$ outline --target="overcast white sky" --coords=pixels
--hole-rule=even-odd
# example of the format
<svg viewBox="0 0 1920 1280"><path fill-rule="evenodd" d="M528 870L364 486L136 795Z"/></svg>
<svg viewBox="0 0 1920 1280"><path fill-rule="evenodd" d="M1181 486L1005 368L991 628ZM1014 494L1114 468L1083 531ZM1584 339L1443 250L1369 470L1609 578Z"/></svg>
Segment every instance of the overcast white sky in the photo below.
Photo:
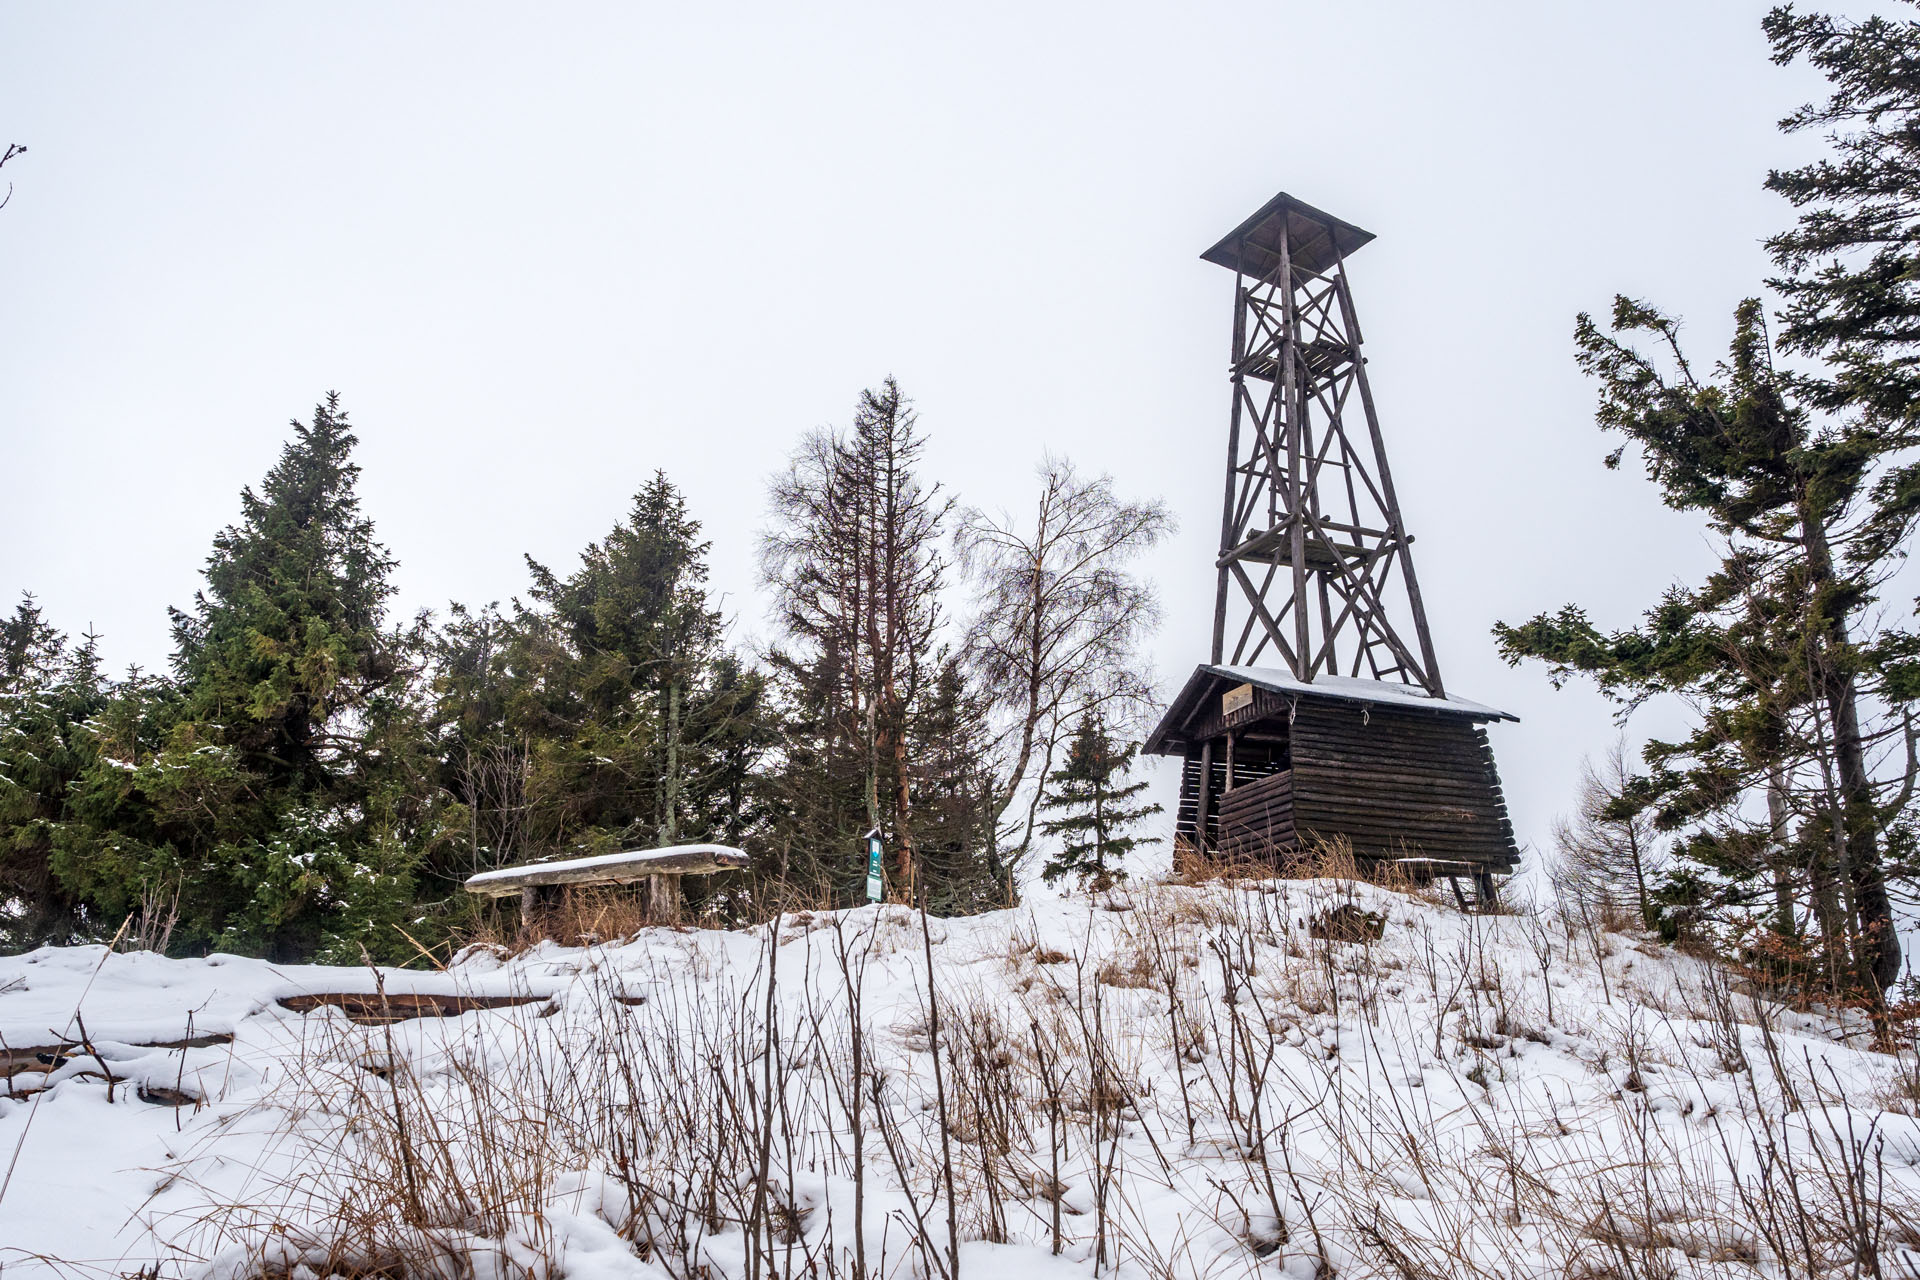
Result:
<svg viewBox="0 0 1920 1280"><path fill-rule="evenodd" d="M1281 188L1378 234L1350 264L1383 422L1449 689L1524 717L1493 736L1521 840L1539 845L1613 727L1603 701L1498 662L1488 628L1573 599L1617 625L1710 558L1696 525L1663 509L1638 471L1609 472L1569 341L1574 314L1629 291L1685 315L1701 352L1722 346L1732 306L1767 274L1760 241L1789 217L1760 181L1815 146L1772 127L1821 82L1768 63L1757 3L1360 3L794 6L788 5L73 5L0 2L0 140L26 143L0 224L0 593L31 589L66 630L99 629L113 664L165 662L167 605L189 602L211 537L277 455L288 421L337 388L359 429L365 507L396 554L405 609L505 598L524 589L523 552L559 568L612 525L649 471L664 467L712 535L714 577L746 640L763 634L753 563L765 482L804 428L846 419L859 389L893 373L917 402L931 440L929 475L980 506L1024 506L1038 455L1051 448L1175 507L1184 528L1151 566L1168 608L1156 662L1171 687L1206 653L1225 428L1231 276L1196 255Z"/></svg>

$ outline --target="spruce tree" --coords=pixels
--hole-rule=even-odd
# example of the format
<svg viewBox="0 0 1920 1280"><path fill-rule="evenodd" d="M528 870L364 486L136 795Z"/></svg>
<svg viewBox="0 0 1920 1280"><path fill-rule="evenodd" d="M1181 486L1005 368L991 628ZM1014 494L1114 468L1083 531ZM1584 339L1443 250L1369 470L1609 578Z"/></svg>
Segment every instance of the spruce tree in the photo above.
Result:
<svg viewBox="0 0 1920 1280"><path fill-rule="evenodd" d="M1161 805L1128 806L1147 787L1147 782L1124 784L1138 747L1117 745L1100 715L1090 712L1079 721L1062 767L1047 777L1048 791L1040 806L1043 812L1062 814L1041 822L1043 835L1062 838L1061 848L1043 865L1043 878L1050 884L1069 874L1100 890L1126 875L1116 864L1144 841L1128 832L1142 820L1162 811Z"/></svg>
<svg viewBox="0 0 1920 1280"><path fill-rule="evenodd" d="M99 670L97 637L90 634L76 647L46 619L32 596L25 594L11 617L0 619L0 947L18 949L44 942L74 942L88 937L91 923L84 901L57 878L54 864L57 839L70 810L71 794L93 756L91 722L110 701L109 684Z"/></svg>
<svg viewBox="0 0 1920 1280"><path fill-rule="evenodd" d="M531 559L532 601L506 620L493 611L459 612L441 634L440 707L463 761L451 782L475 833L481 828L473 807L492 810L500 837L475 860L594 852L729 836L744 839L742 781L765 742L756 723L761 681L725 652L723 619L706 594L706 543L681 494L663 473L656 473L635 497L627 518L582 553L580 566L565 578Z"/></svg>
<svg viewBox="0 0 1920 1280"><path fill-rule="evenodd" d="M963 661L952 655L942 655L936 677L911 726L915 840L928 907L944 914L962 914L1010 904L1012 868L1003 860L995 832L1000 783L992 766L990 704Z"/></svg>
<svg viewBox="0 0 1920 1280"><path fill-rule="evenodd" d="M183 828L207 825L220 816L207 809L208 795L191 786L171 788L190 773L167 754L180 721L181 689L170 677L134 669L106 686L101 706L89 720L79 749L86 764L68 788L62 821L53 829L53 869L61 885L83 903L88 935L102 941L127 922L133 944L162 950L169 939L198 949L210 945L205 931L191 925L176 937L172 928L188 886L187 863L193 856L191 843L180 837Z"/></svg>
<svg viewBox="0 0 1920 1280"><path fill-rule="evenodd" d="M1659 893L1667 926L1765 916L1761 950L1814 959L1836 985L1878 996L1897 975L1901 958L1886 880L1913 877L1915 834L1908 807L1917 781L1910 708L1920 691L1920 646L1907 615L1883 611L1877 597L1906 551L1920 496L1920 278L1920 21L1887 15L1855 21L1780 5L1763 22L1777 64L1804 61L1826 75L1831 93L1782 120L1784 131L1825 130L1831 153L1809 164L1770 173L1766 184L1797 207L1796 224L1768 242L1781 275L1770 283L1783 300L1779 345L1812 361L1789 371L1774 368L1758 301L1742 306L1733 356L1716 381L1698 378L1683 360L1671 321L1636 303L1617 306L1615 333L1649 332L1668 353L1665 371L1582 320L1582 360L1608 387L1600 421L1640 443L1670 505L1707 514L1726 541L1721 569L1699 588L1676 588L1640 629L1603 636L1574 608L1505 633L1507 652L1594 674L1627 704L1658 691L1679 692L1701 708L1697 729L1681 742L1652 744L1643 796L1686 855Z"/></svg>
<svg viewBox="0 0 1920 1280"><path fill-rule="evenodd" d="M855 699L846 661L837 645L828 642L817 650L775 649L767 657L777 741L758 784L769 826L762 875L804 905L849 904L861 900L866 874L866 853L861 834L875 826L870 806L871 755L862 732L865 720Z"/></svg>
<svg viewBox="0 0 1920 1280"><path fill-rule="evenodd" d="M765 798L759 785L764 758L776 742L776 726L768 703L767 678L733 652L717 655L704 677L702 697L696 699L688 719L688 737L697 744L698 787L690 789L682 785L681 794L688 798L688 815L682 828L729 845L751 850L764 839L766 828Z"/></svg>
<svg viewBox="0 0 1920 1280"><path fill-rule="evenodd" d="M967 858L925 859L921 856L916 726L935 695L941 671L942 592L948 579L943 544L952 504L919 470L926 444L910 402L892 379L863 393L846 431L820 430L807 436L772 490L773 526L763 542L763 568L788 645L770 656L786 720L773 789L780 812L776 841L782 873L804 881L804 892L844 900L858 894L865 880L864 831L878 827L890 854L891 891L937 901L971 900L994 893L992 884L915 884L920 872L944 876L943 866L979 879L991 860L990 844L970 851ZM991 842L990 831L972 838Z"/></svg>
<svg viewBox="0 0 1920 1280"><path fill-rule="evenodd" d="M526 860L530 854L532 835L527 789L529 745L519 708L524 696L515 672L521 636L512 619L503 615L496 603L472 610L456 603L430 639L431 690L438 787L447 798L447 829L460 835L436 849L430 874L451 893L456 883L477 872Z"/></svg>
<svg viewBox="0 0 1920 1280"><path fill-rule="evenodd" d="M414 905L416 865L437 831L423 715L413 677L419 662L420 630L388 626L393 562L359 507L354 434L336 396L330 395L294 433L259 488L241 492L241 520L218 533L193 609L174 612L174 677L163 686L130 687L74 804L57 863L61 876L105 912L135 911L162 894L178 902L176 944L188 949L222 948L287 958L359 959L362 947L395 959L411 951L396 929Z"/></svg>
<svg viewBox="0 0 1920 1280"><path fill-rule="evenodd" d="M308 424L291 423L295 434L258 490L241 491L242 520L217 534L205 571L206 582L191 611L173 610L175 675L188 691L184 714L196 723L218 725L222 743L248 772L269 782L274 790L308 795L338 786L343 749L352 750L352 735L338 732L344 719L403 676L407 661L397 637L384 628L395 560L375 538L372 522L360 512L353 434L335 393L329 395Z"/></svg>
<svg viewBox="0 0 1920 1280"><path fill-rule="evenodd" d="M1816 419L1775 367L1759 301L1740 304L1730 354L1716 379L1702 378L1681 351L1676 322L1645 305L1618 299L1610 332L1583 315L1576 326L1580 363L1601 385L1599 424L1628 440L1606 460L1613 467L1635 446L1669 507L1703 515L1722 543L1722 563L1701 585L1672 587L1639 627L1603 634L1576 605L1495 631L1508 661L1543 660L1557 680L1583 672L1629 709L1655 694L1678 694L1699 712L1687 736L1647 747L1648 779L1624 789L1635 801L1614 814L1650 807L1684 859L1655 895L1670 933L1691 924L1723 925L1734 936L1769 927L1774 948L1794 948L1802 927L1777 909L1783 883L1803 906L1824 971L1842 989L1877 1001L1899 974L1901 955L1887 883L1889 864L1913 844L1904 809L1913 774L1875 775L1872 762L1902 740L1906 706L1920 689L1912 634L1878 615L1877 595L1910 531L1914 509L1879 480L1889 473L1876 430L1853 419ZM1652 338L1653 352L1631 345L1636 334Z"/></svg>
<svg viewBox="0 0 1920 1280"><path fill-rule="evenodd" d="M1780 340L1787 351L1821 357L1824 366L1803 380L1802 393L1822 408L1850 410L1906 444L1920 428L1920 20L1881 15L1855 21L1783 5L1771 10L1763 24L1777 64L1805 61L1825 75L1832 87L1827 101L1806 105L1780 122L1784 131L1824 130L1833 153L1803 166L1771 172L1765 184L1800 210L1795 225L1767 243L1783 275L1770 282L1786 301ZM1920 480L1911 466L1898 476L1911 500L1920 500Z"/></svg>

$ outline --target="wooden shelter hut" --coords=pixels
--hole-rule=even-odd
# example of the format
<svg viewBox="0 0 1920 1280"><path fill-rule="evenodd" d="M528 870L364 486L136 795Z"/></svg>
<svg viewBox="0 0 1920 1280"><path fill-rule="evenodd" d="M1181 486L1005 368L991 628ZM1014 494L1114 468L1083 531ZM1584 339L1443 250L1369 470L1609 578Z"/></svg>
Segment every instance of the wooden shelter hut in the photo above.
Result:
<svg viewBox="0 0 1920 1280"><path fill-rule="evenodd" d="M1205 665L1194 673L1144 746L1147 753L1179 756L1184 763L1176 832L1185 845L1230 860L1287 860L1318 845L1344 841L1362 862L1393 861L1420 875L1470 875L1484 888L1486 876L1512 870L1516 846L1484 725L1512 715L1459 697L1432 698L1401 684L1328 676L1306 685L1283 669Z"/></svg>

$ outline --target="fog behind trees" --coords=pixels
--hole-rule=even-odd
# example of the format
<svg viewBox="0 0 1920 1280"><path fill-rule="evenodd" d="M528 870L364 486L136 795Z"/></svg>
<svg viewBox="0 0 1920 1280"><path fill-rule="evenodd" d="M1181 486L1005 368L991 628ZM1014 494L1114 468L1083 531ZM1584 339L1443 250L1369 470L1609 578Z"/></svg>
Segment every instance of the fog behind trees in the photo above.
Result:
<svg viewBox="0 0 1920 1280"><path fill-rule="evenodd" d="M1571 362L1571 316L1620 292L1657 292L1708 349L1723 346L1729 306L1767 272L1761 241L1787 218L1758 176L1816 149L1773 131L1772 120L1819 93L1817 76L1768 66L1755 4L1686 11L1635 3L1602 11L1290 10L1294 65L1222 38L1273 20L1268 6L1215 6L1173 24L1149 9L904 15L856 8L809 23L776 14L639 16L609 7L558 20L469 7L330 18L239 9L10 11L0 45L0 121L31 150L6 167L16 192L0 227L0 433L17 485L0 513L0 587L34 589L60 626L100 631L107 666L162 665L170 647L164 608L189 604L211 536L277 455L288 415L338 387L361 434L365 508L394 554L400 611L501 598L521 587L521 555L562 566L611 525L656 466L674 477L713 543L711 580L739 640L772 639L756 563L765 484L801 431L844 419L852 391L894 373L916 398L928 436L927 471L976 508L1020 510L1044 449L1114 475L1120 493L1163 498L1182 525L1148 560L1164 600L1155 663L1173 681L1204 655L1225 415L1228 279L1196 254L1282 186L1380 235L1352 265L1375 387L1449 686L1523 716L1495 741L1521 838L1541 848L1611 723L1601 699L1501 665L1487 628L1579 591L1598 613L1614 600L1621 624L1658 587L1707 563L1705 544L1633 477L1600 473L1590 391Z"/></svg>

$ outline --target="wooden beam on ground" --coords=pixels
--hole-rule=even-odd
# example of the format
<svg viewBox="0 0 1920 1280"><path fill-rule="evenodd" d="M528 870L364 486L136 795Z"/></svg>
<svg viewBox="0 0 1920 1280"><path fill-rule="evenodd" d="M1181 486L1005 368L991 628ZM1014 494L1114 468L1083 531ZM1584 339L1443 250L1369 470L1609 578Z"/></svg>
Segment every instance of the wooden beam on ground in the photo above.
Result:
<svg viewBox="0 0 1920 1280"><path fill-rule="evenodd" d="M413 992L323 992L292 995L278 999L279 1006L303 1015L325 1007L340 1008L350 1020L359 1025L383 1025L423 1017L455 1017L471 1011L507 1008L549 1002L553 997L533 995L467 995Z"/></svg>

